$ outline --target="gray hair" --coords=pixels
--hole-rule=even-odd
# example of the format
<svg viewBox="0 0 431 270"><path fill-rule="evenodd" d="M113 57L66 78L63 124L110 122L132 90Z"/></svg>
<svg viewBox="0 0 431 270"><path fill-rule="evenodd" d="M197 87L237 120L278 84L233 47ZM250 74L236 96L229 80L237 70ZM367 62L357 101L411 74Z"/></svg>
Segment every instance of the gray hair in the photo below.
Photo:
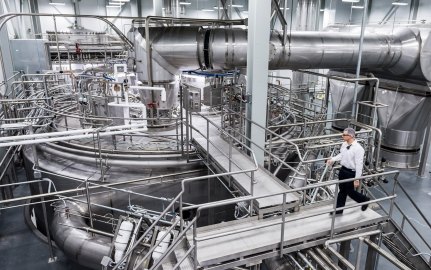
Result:
<svg viewBox="0 0 431 270"><path fill-rule="evenodd" d="M345 133L349 135L353 138L355 138L355 130L352 128L346 128L345 130L344 128L344 133Z"/></svg>

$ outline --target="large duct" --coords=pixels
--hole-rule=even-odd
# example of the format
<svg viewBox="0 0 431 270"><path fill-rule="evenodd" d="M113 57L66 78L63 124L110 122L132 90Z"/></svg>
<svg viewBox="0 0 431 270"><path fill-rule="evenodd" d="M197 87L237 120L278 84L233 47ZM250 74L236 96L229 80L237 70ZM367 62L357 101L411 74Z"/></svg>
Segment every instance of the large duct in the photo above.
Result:
<svg viewBox="0 0 431 270"><path fill-rule="evenodd" d="M429 97L416 95L394 91L380 90L377 96L377 102L383 103L389 105L386 108L378 110L379 127L384 134L382 142L382 156L385 157L388 163L391 167L404 168L410 168L419 166L420 149L424 138L424 130L428 123L431 110L431 100Z"/></svg>
<svg viewBox="0 0 431 270"><path fill-rule="evenodd" d="M207 69L230 69L246 67L247 57L247 30L236 28L203 29L196 27L154 27L149 29L152 43L152 56L155 66L161 66L171 73L179 70L200 68ZM282 41L282 33L273 30L270 37L269 69L318 69L322 68L352 70L356 67L358 59L360 35L352 33L330 32L293 32L289 35L287 44L283 46ZM430 50L431 42L427 37L427 32L422 34L417 28L402 28L391 35L371 33L367 33L364 38L362 57L362 65L365 70L378 73L397 80L406 79L420 81L431 81L431 55ZM136 48L137 55L146 50L141 41ZM139 27L138 32L144 37L144 29ZM142 71L138 64L138 72ZM138 59L145 61L144 57ZM426 39L424 43L421 38Z"/></svg>

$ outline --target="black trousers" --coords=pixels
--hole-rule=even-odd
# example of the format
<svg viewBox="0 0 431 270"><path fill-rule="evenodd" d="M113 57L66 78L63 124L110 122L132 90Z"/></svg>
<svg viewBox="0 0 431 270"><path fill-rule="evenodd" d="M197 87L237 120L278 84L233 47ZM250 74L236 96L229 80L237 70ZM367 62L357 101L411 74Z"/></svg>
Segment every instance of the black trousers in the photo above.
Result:
<svg viewBox="0 0 431 270"><path fill-rule="evenodd" d="M366 196L355 190L353 180L352 182L342 183L339 184L339 191L337 199L337 203L336 207L338 208L340 207L344 207L346 202L347 196L351 198L355 201L359 203L364 202L369 200ZM350 178L354 178L355 176L355 172L351 170L346 168L344 166L340 168L339 175L339 180L349 179ZM343 211L341 210L336 212L338 213L342 213Z"/></svg>

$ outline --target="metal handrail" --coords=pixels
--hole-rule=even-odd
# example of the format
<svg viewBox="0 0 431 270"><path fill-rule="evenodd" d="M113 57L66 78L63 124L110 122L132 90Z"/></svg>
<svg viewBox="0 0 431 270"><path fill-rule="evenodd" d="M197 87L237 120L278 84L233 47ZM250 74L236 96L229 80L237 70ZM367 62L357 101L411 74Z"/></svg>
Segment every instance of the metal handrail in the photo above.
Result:
<svg viewBox="0 0 431 270"><path fill-rule="evenodd" d="M271 156L278 161L284 165L288 168L294 171L298 174L302 176L306 176L303 172L299 171L282 160L277 156L271 153L263 147L262 147L258 145L249 138L242 134L237 131L233 130L239 135L264 152ZM244 120L249 121L253 124L254 124L268 132L278 137L282 138L281 136L275 133L267 128L262 128L264 127L260 125L236 112L229 110L230 111L235 114L236 114L244 119ZM302 156L299 152L300 151L298 146L294 145L296 148L296 150L301 160ZM283 138L284 139L286 140L287 139Z"/></svg>
<svg viewBox="0 0 431 270"><path fill-rule="evenodd" d="M236 138L222 129L215 123L205 116L198 114L206 121L208 126L209 122L221 132L237 142L243 146L251 152L253 161L255 166L253 169L241 170L243 171L225 173L208 176L207 175L207 179L222 176L230 176L235 174L251 172L252 173L251 178L251 193L253 192L254 178L253 172L259 169L258 164L253 151L249 147L245 145ZM183 223L182 212L186 209L182 207L182 195L184 192L186 183L202 179L202 177L186 179L182 180L182 189L179 195L180 205L180 210L179 208L180 216L180 223L181 221L180 229L182 230L180 235L184 235L194 222L192 221L183 231ZM176 241L172 245L163 255L152 269L159 266L163 260L179 243L182 240L180 236L178 236ZM214 144L210 139L208 133L206 138L210 144ZM198 129L194 128L193 125L189 125L201 134L205 139L205 135L201 133ZM137 265L138 267L143 261L142 259ZM249 210L252 211L252 205ZM192 220L197 220L196 217ZM209 130L207 127L207 133ZM196 246L194 246L194 247L196 251ZM191 250L187 251L191 253ZM196 223L194 227L196 227ZM154 222L157 223L157 221Z"/></svg>
<svg viewBox="0 0 431 270"><path fill-rule="evenodd" d="M394 207L399 211L402 216L402 220L401 225L397 224L397 223L394 219L393 221L400 231L404 233L403 228L404 230L404 222L407 221L412 228L416 233L417 235L423 242L428 248L430 251L431 249L431 244L428 243L425 239L421 232L416 228L412 222L397 203L395 201L394 203ZM396 182L398 183L394 184L400 186L402 191L403 191L407 198L413 205L413 206L426 223L428 225L428 229L431 230L431 225L427 218L423 215L422 210L421 212L418 206L417 206L401 184L402 183ZM379 186L380 186L382 190L381 191L386 195L388 195L388 192L382 187L380 183L379 182ZM387 213L384 209L382 206L382 210L386 213Z"/></svg>
<svg viewBox="0 0 431 270"><path fill-rule="evenodd" d="M275 193L270 195L252 196L253 197L239 198L226 200L213 203L210 203L188 207L183 208L186 209L197 209L196 216L193 220L194 224L193 231L193 244L195 247L195 269L197 269L197 243L196 230L197 220L202 210L245 201L254 200L261 198L273 196L282 195L293 192L296 192L308 189L334 184L338 187L339 184L353 181L359 179L361 180L373 177L387 175L391 174L395 174L394 178L396 183L399 171L391 171L367 176L363 176L356 178L347 179L343 180L337 180L329 181L325 183L316 184L305 187L293 189L287 191ZM385 200L391 200L392 205L396 196L394 193L393 195L384 198L373 200L368 201L363 203L359 203L354 205L337 208L335 206L335 201L334 203L334 207L332 210L321 212L317 214L313 214L309 216L320 215L326 213L330 213L338 210L342 210L363 205L370 203L377 202ZM280 224L282 225L281 233L285 232L284 231L285 219L284 213L282 217L282 222L273 224L273 225ZM333 237L335 216L334 214L332 218L333 221L331 225L331 238ZM259 226L248 228L244 229L244 231L248 231L254 229L259 228ZM283 246L281 242L280 249L280 254L283 254ZM218 237L218 235L214 235L206 239L210 239ZM387 217L391 217L392 211L390 211ZM295 219L301 219L305 217L298 217ZM285 204L285 201L282 203Z"/></svg>

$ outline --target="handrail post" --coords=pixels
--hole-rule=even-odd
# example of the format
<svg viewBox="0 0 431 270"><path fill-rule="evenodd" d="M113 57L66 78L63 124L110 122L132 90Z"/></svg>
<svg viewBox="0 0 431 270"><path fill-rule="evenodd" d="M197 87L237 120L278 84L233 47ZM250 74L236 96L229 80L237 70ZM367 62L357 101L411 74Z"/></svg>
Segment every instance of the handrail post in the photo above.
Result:
<svg viewBox="0 0 431 270"><path fill-rule="evenodd" d="M232 151L233 143L232 143L233 141L231 137L229 137L229 172L233 171L232 170L232 162L231 164L232 156Z"/></svg>
<svg viewBox="0 0 431 270"><path fill-rule="evenodd" d="M395 195L397 184L398 186L398 178L399 172L397 172L394 177L394 183L393 188L391 196ZM391 200L389 212L388 215L390 219L392 216L394 206L395 198L392 198Z"/></svg>
<svg viewBox="0 0 431 270"><path fill-rule="evenodd" d="M255 171L251 171L251 187L250 192L252 197L254 194L254 186L255 182L254 177L255 179L254 172ZM250 200L250 217L252 216L253 212L253 208L254 206L253 207L254 202L253 204L253 200L254 199Z"/></svg>
<svg viewBox="0 0 431 270"><path fill-rule="evenodd" d="M282 218L281 231L280 248L280 258L284 257L283 256L284 237L285 225L285 207L286 197L286 193L283 193L282 211Z"/></svg>
<svg viewBox="0 0 431 270"><path fill-rule="evenodd" d="M334 212L332 212L331 228L330 235L330 239L332 239L334 235L335 218L336 214L337 202L339 190L339 185L338 183L336 184L335 193L333 207Z"/></svg>
<svg viewBox="0 0 431 270"><path fill-rule="evenodd" d="M183 105L184 99L183 92L183 88L180 84L179 94L180 94L180 116L181 122L180 120L181 127L180 125L180 130L181 138L180 136L181 144L181 153L184 158L184 137L183 116Z"/></svg>
<svg viewBox="0 0 431 270"><path fill-rule="evenodd" d="M184 225L182 204L183 200L182 199L182 194L179 198L179 208L180 224L180 232L184 231L183 230Z"/></svg>
<svg viewBox="0 0 431 270"><path fill-rule="evenodd" d="M193 236L194 254L194 269L198 269L197 251L197 231L196 231L198 215L199 215L199 210L197 210L198 213L197 213L193 226Z"/></svg>
<svg viewBox="0 0 431 270"><path fill-rule="evenodd" d="M269 143L269 147L268 152L269 152L268 159L268 171L272 172L271 171L271 158L272 152L271 154L272 148L272 133L270 133Z"/></svg>
<svg viewBox="0 0 431 270"><path fill-rule="evenodd" d="M206 121L207 125L206 132L207 130L207 137L206 135L207 143L207 166L209 166L210 165L209 160L210 159L209 156L210 158L209 151L210 140L209 133L209 121Z"/></svg>
<svg viewBox="0 0 431 270"><path fill-rule="evenodd" d="M362 253L362 249L364 241L364 237L359 237L359 242L357 250L357 256L356 260L355 269L359 269L361 261Z"/></svg>

